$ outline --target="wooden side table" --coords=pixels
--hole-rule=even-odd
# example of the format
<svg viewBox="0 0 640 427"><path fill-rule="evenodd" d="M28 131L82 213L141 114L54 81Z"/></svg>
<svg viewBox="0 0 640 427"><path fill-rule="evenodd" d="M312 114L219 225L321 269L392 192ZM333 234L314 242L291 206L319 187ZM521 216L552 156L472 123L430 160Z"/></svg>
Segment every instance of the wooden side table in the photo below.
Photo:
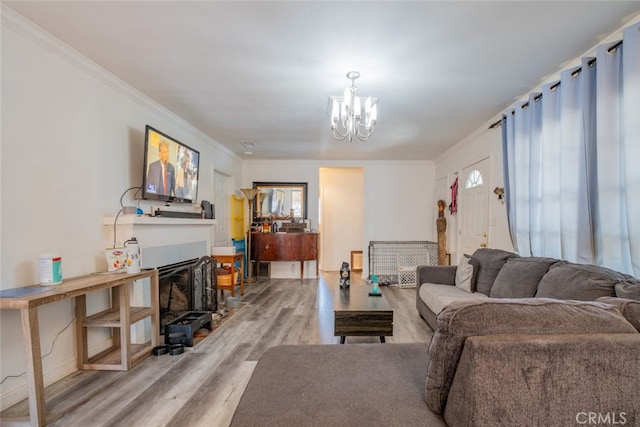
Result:
<svg viewBox="0 0 640 427"><path fill-rule="evenodd" d="M236 262L240 262L239 283L240 281L240 293L242 297L244 294L244 252L239 252L232 255L211 255L220 265L229 264L233 267ZM236 283L234 283L233 278L233 268L232 270L232 277L231 284L228 288L225 286L222 287L218 285L218 288L222 290L226 289L230 291L233 298L235 295L235 287Z"/></svg>
<svg viewBox="0 0 640 427"><path fill-rule="evenodd" d="M151 353L151 349L159 343L159 286L158 271L154 269L133 274L119 273L97 273L64 280L60 285L44 286L37 285L0 291L0 309L11 309L20 311L24 341L30 422L34 426L43 426L47 423L38 314L38 307L61 300L73 298L75 303L76 343L79 369L127 370ZM113 347L88 359L87 327L108 327L114 330ZM146 278L150 279L151 302L149 307L131 307L128 289L132 282ZM113 298L112 307L91 316L86 315L86 295L100 290L110 290ZM146 317L151 318L151 341L138 345L129 342L130 336L129 332L131 324Z"/></svg>

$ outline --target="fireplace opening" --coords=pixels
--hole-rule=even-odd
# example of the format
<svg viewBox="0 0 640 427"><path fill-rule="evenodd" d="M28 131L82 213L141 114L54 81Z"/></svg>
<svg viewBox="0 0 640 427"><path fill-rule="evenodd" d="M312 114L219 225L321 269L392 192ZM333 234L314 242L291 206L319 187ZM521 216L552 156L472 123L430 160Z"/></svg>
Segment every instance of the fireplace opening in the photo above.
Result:
<svg viewBox="0 0 640 427"><path fill-rule="evenodd" d="M193 259L169 265L158 267L159 279L160 335L164 334L166 324L189 311L207 311L216 312L218 308L215 261L210 257L204 256L198 259Z"/></svg>

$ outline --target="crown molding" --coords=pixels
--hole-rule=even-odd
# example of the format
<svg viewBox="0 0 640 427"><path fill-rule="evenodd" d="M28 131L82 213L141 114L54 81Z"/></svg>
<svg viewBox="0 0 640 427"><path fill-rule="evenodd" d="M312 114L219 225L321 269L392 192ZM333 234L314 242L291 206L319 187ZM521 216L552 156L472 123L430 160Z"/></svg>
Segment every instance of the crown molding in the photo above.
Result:
<svg viewBox="0 0 640 427"><path fill-rule="evenodd" d="M62 41L27 19L8 6L0 3L0 20L2 26L11 30L75 67L108 87L140 105L146 109L163 116L177 123L187 131L210 143L213 147L226 153L242 161L241 157L188 122L133 87Z"/></svg>

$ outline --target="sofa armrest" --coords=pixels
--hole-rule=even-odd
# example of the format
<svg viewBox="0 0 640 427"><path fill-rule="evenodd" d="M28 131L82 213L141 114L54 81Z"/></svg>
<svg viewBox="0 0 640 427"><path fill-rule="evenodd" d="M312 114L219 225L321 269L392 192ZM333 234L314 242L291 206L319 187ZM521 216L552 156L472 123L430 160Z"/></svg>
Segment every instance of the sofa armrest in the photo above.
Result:
<svg viewBox="0 0 640 427"><path fill-rule="evenodd" d="M632 426L640 423L637 401L640 388L640 333L612 334L486 335L467 338L445 407L444 417L449 426L528 425L561 426L578 424L587 419L588 413L601 413Z"/></svg>
<svg viewBox="0 0 640 427"><path fill-rule="evenodd" d="M451 285L455 286L455 278L457 266L439 266L423 265L421 266L417 266L416 275L416 301L420 300L419 292L421 283L430 283L447 285Z"/></svg>
<svg viewBox="0 0 640 427"><path fill-rule="evenodd" d="M432 330L436 329L435 317L437 313L432 312L421 298L420 293L421 284L426 283L430 283L455 286L455 278L457 266L431 266L424 265L422 266L417 266L416 275L416 307L420 315L429 325Z"/></svg>
<svg viewBox="0 0 640 427"><path fill-rule="evenodd" d="M449 285L455 285L455 279L457 266L417 266L417 284L418 286L423 283L429 283Z"/></svg>

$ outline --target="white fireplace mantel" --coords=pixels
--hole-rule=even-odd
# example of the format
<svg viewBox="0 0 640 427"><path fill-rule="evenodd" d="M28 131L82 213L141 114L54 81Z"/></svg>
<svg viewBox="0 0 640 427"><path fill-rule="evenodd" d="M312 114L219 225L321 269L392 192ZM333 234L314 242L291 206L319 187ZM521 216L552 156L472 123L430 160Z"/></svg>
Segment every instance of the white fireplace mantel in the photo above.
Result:
<svg viewBox="0 0 640 427"><path fill-rule="evenodd" d="M107 248L114 246L114 229L115 231L115 247L122 247L124 242L132 237L136 237L141 251L142 268L150 268L157 267L168 261L173 262L183 261L182 256L193 256L193 246L197 244L197 256L209 255L216 221L216 219L181 218L151 217L147 216L126 215L118 217L114 228L115 215L104 219L105 240ZM156 255L160 255L161 260L154 260ZM188 254L181 254L185 249L186 247Z"/></svg>
<svg viewBox="0 0 640 427"><path fill-rule="evenodd" d="M118 216L117 221L115 216L105 217L103 223L104 227L105 248L122 247L125 241L134 236L137 240L140 248L142 268L155 268L211 255L211 243L214 237L214 227L217 220L211 219L154 217L131 215ZM149 305L150 301L149 287L136 283L133 288L131 296L132 304L140 306ZM132 342L137 342L138 337L143 337L142 342L150 335L150 324L139 322L132 326L131 335Z"/></svg>
<svg viewBox="0 0 640 427"><path fill-rule="evenodd" d="M158 217L131 215L122 215L118 217L117 224L120 225L138 225L142 226L153 225L196 225L209 226L214 225L218 222L214 219L184 218ZM104 225L113 225L116 216L105 217Z"/></svg>

